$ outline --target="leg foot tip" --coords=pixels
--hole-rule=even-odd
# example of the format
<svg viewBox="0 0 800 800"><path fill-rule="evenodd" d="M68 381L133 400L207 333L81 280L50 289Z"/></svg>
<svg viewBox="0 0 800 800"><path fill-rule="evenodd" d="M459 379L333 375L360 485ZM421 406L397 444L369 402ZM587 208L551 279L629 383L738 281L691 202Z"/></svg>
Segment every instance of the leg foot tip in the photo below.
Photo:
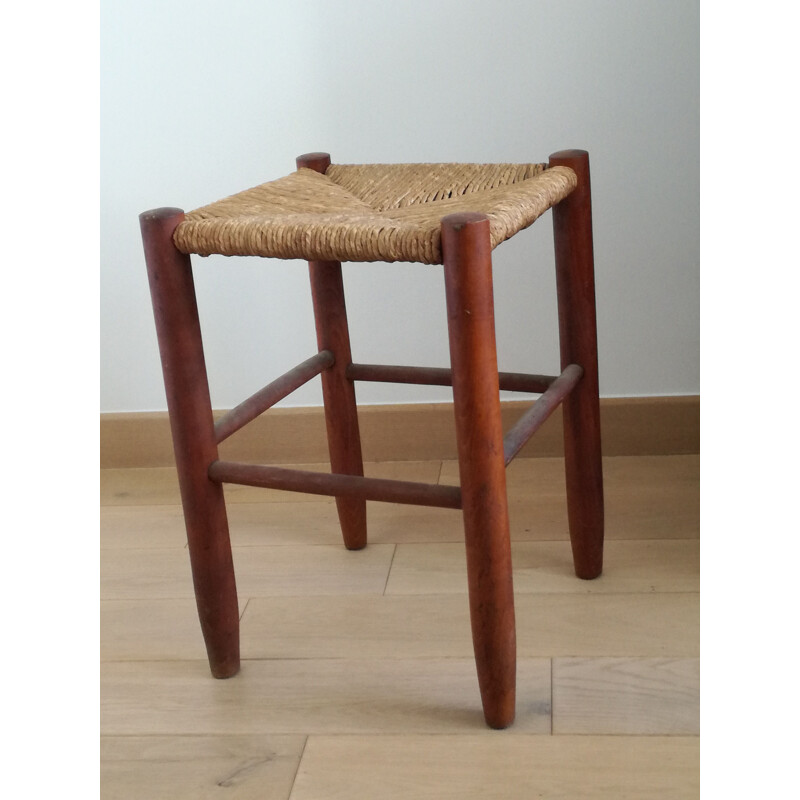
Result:
<svg viewBox="0 0 800 800"><path fill-rule="evenodd" d="M240 672L240 663L238 659L234 662L220 664L211 666L211 670L212 676L216 679L226 679L234 676Z"/></svg>
<svg viewBox="0 0 800 800"><path fill-rule="evenodd" d="M513 725L515 717L514 712L509 716L503 716L496 718L485 716L485 720L488 727L494 730L502 730L508 728Z"/></svg>
<svg viewBox="0 0 800 800"><path fill-rule="evenodd" d="M594 580L602 575L602 567L603 566L589 569L578 569L576 568L575 572L576 576L582 580Z"/></svg>
<svg viewBox="0 0 800 800"><path fill-rule="evenodd" d="M505 699L501 702L484 704L483 712L486 724L490 729L501 730L510 727L513 723L515 719L516 704L514 700Z"/></svg>

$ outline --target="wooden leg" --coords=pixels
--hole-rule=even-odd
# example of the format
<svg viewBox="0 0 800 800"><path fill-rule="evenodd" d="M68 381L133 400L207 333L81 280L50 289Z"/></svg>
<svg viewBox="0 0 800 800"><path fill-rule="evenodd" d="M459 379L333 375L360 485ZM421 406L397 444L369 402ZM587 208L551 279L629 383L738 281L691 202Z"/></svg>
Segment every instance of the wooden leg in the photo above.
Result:
<svg viewBox="0 0 800 800"><path fill-rule="evenodd" d="M505 728L513 722L515 711L516 651L514 604L507 501L494 321L491 254L488 219L482 214L463 213L447 216L442 221L442 240L452 374L465 535L472 629L479 683L486 722L492 728Z"/></svg>
<svg viewBox="0 0 800 800"><path fill-rule="evenodd" d="M550 166L565 166L574 170L578 177L578 187L553 209L561 356L562 369L571 363L579 364L584 370L584 377L563 404L566 479L570 533L576 574L581 578L591 579L601 575L603 562L604 512L600 424L597 344L589 157L584 150L567 150L550 155Z"/></svg>
<svg viewBox="0 0 800 800"><path fill-rule="evenodd" d="M217 459L217 449L190 259L175 248L172 238L174 230L184 217L180 209L165 208L142 213L140 220L166 391L170 421L186 526L196 600L212 674L218 678L230 677L239 671L239 613L227 519L222 487L208 479L208 466Z"/></svg>
<svg viewBox="0 0 800 800"><path fill-rule="evenodd" d="M324 405L332 473L363 476L363 466L354 383L346 377L345 370L352 360L347 322L341 266L340 262L309 262L312 296L319 349L333 352L336 363L321 373ZM345 546L353 551L365 547L367 542L366 513L366 500L352 497L336 497L336 503Z"/></svg>
<svg viewBox="0 0 800 800"><path fill-rule="evenodd" d="M318 345L320 350L327 349L334 353L335 363L321 374L326 423L332 472L349 475L363 476L363 464L354 383L346 375L346 369L352 360L341 266L340 262L309 262L309 269ZM345 545L348 549L359 550L367 544L366 500L350 497L336 497L336 504ZM308 168L324 174L331 162L328 153L309 153L298 157L296 161L298 168Z"/></svg>

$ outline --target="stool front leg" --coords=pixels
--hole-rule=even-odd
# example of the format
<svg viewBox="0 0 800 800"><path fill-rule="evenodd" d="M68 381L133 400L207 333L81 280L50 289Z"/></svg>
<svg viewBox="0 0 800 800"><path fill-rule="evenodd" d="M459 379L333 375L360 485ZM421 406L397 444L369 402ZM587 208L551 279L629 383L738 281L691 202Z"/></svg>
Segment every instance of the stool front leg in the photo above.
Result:
<svg viewBox="0 0 800 800"><path fill-rule="evenodd" d="M197 607L212 674L219 679L229 677L239 672L239 612L227 518L222 486L208 479L208 467L218 456L190 258L177 250L173 242L173 232L184 216L180 209L165 208L142 213L140 220L165 385L171 429L183 507Z"/></svg>
<svg viewBox="0 0 800 800"><path fill-rule="evenodd" d="M563 404L565 463L570 534L576 575L586 580L601 575L603 565L604 509L601 448L594 269L589 154L581 150L567 150L550 155L550 166L565 166L574 170L578 178L578 188L553 208L553 217L562 369L574 362L585 370L582 379Z"/></svg>
<svg viewBox="0 0 800 800"><path fill-rule="evenodd" d="M442 241L453 386L473 640L480 688L486 722L492 728L504 728L511 724L515 714L516 654L515 622L510 540L495 334L489 220L482 214L463 213L447 216L442 221Z"/></svg>

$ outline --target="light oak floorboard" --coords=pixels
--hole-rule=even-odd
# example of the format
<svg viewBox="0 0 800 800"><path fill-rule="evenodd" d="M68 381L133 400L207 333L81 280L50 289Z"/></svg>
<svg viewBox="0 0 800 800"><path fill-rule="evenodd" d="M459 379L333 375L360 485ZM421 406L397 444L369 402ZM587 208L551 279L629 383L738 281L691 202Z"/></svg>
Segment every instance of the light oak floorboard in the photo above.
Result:
<svg viewBox="0 0 800 800"><path fill-rule="evenodd" d="M343 657L354 650L364 656L390 658L445 656L468 657L472 654L468 607L464 596L386 596L358 604L359 598L344 598L341 603L330 603L324 608L308 609L308 602L299 598L294 604L288 599L250 601L243 620L243 641L256 658L283 657ZM606 655L636 655L672 653L696 654L698 646L697 595L651 595L644 598L615 594L591 599L586 596L519 595L516 600L518 654L522 657L545 657L557 654ZM269 632L277 638L271 642Z"/></svg>
<svg viewBox="0 0 800 800"><path fill-rule="evenodd" d="M342 545L342 536L335 504L333 498L322 498L316 503L300 502L230 503L227 510L232 545L241 547L310 544ZM101 507L101 546L107 548L175 547L185 544L186 536L181 506L124 505ZM463 541L463 526L461 512L456 510L374 502L367 502L368 538L370 544L391 544L401 541L423 542L440 541Z"/></svg>
<svg viewBox="0 0 800 800"><path fill-rule="evenodd" d="M290 800L343 800L353 798L380 800L528 800L535 798L550 800L695 800L699 795L699 749L697 739L681 737L552 737L514 736L490 733L480 736L310 736Z"/></svg>
<svg viewBox="0 0 800 800"><path fill-rule="evenodd" d="M100 652L101 661L193 660L206 658L206 651L200 628L195 600L191 598L170 598L166 599L143 599L101 600L100 605L101 635ZM240 615L246 608L247 600L239 597Z"/></svg>
<svg viewBox="0 0 800 800"><path fill-rule="evenodd" d="M100 506L100 548L179 548L187 543L182 506L178 505L149 506L128 505L126 506Z"/></svg>
<svg viewBox="0 0 800 800"><path fill-rule="evenodd" d="M697 538L699 534L699 480L696 455L653 458L606 458L606 539L635 539ZM186 540L174 469L136 470L103 470L101 474L101 543L103 547L177 546ZM342 541L332 498L228 486L231 537L234 545L311 544L334 544ZM568 530L562 458L517 459L507 473L512 540L568 540ZM368 503L369 542L384 543L463 541L463 527L459 511L382 503ZM365 465L367 473L376 476L435 483L440 462L389 463ZM447 461L442 468L442 482L457 483L457 464ZM327 471L327 465L318 464L310 467Z"/></svg>
<svg viewBox="0 0 800 800"><path fill-rule="evenodd" d="M341 544L342 538L334 501L323 497L318 503L301 502L230 503L227 510L232 544L236 546L299 544ZM175 547L186 543L182 508L177 505L103 506L100 511L101 547L110 548ZM386 503L368 502L368 543L416 543L463 542L463 525L460 511ZM607 501L606 520L606 540L698 538L699 516L697 509L676 500L658 507L629 503L622 497L617 501ZM513 541L569 541L565 498L559 497L537 497L517 494L509 497L511 537Z"/></svg>
<svg viewBox="0 0 800 800"><path fill-rule="evenodd" d="M383 594L394 551L394 545L374 545L359 551L348 551L342 546L283 546L234 548L233 555L239 598L278 595ZM193 597L188 549L143 549L106 549L101 552L101 599L170 598Z"/></svg>
<svg viewBox="0 0 800 800"><path fill-rule="evenodd" d="M101 665L102 729L106 735L184 734L460 732L485 730L473 659L359 659L243 661L241 674L226 680L211 679L207 664L199 661L161 662L108 662ZM518 703L514 733L551 733L551 680L549 659L520 659L518 666Z"/></svg>
<svg viewBox="0 0 800 800"><path fill-rule="evenodd" d="M662 497L657 503L646 498L639 501L609 498L606 503L605 534L607 540L636 539L676 539L699 538L699 503L687 500L683 495L676 497ZM464 537L461 512L445 509L427 509L413 506L378 503L368 503L368 537L370 542L415 543L452 542L464 542ZM569 541L566 498L558 495L539 495L533 490L516 489L509 492L510 535L513 541Z"/></svg>
<svg viewBox="0 0 800 800"><path fill-rule="evenodd" d="M628 492L643 491L657 491L666 487L698 491L700 455L674 455L670 456L616 456L603 458L604 487L607 492L622 491ZM545 494L565 494L565 484L563 458L556 457L516 458L507 469L507 484L510 490L520 489ZM447 460L442 463L441 483L458 484L458 461Z"/></svg>
<svg viewBox="0 0 800 800"><path fill-rule="evenodd" d="M155 506L180 504L181 500L177 473L174 467L156 467L152 468L122 469L101 469L101 505L107 506L122 505L146 505ZM299 501L312 502L319 500L319 496L294 493L236 485L226 485L225 490L226 503ZM297 468L320 472L329 471L329 465L323 463L291 465Z"/></svg>
<svg viewBox="0 0 800 800"><path fill-rule="evenodd" d="M697 734L699 730L699 660L693 659L659 658L655 659L581 658L555 658L553 664L553 731L557 734L586 734L601 733L649 735L654 734Z"/></svg>
<svg viewBox="0 0 800 800"><path fill-rule="evenodd" d="M274 598L250 600L242 621L242 651L254 658L307 658L346 657L354 652L369 658L471 657L472 649L467 598L459 595L399 596L338 598L323 604L307 598ZM530 595L517 595L516 602L518 656L525 658L558 655L697 655L699 634L697 594L629 595Z"/></svg>
<svg viewBox="0 0 800 800"><path fill-rule="evenodd" d="M696 540L608 541L605 546L604 573L599 578L589 581L580 580L574 574L570 546L565 542L512 542L512 555L515 593L536 592L601 593L673 591L690 592L699 591L699 544ZM466 560L463 546L449 543L428 544L398 544L386 590L387 594L425 594L457 592L467 593Z"/></svg>
<svg viewBox="0 0 800 800"><path fill-rule="evenodd" d="M666 489L656 492L642 492L638 494L605 493L605 539L672 539L699 538L699 497L684 490ZM526 491L515 487L508 495L510 525L512 539L525 540L569 539L566 496L554 495L539 496L533 488Z"/></svg>
<svg viewBox="0 0 800 800"><path fill-rule="evenodd" d="M222 796L234 800L286 800L289 796L306 740L305 736L244 735L214 736L153 736L101 737L101 795L104 800L128 800L135 798L182 800L213 800Z"/></svg>
<svg viewBox="0 0 800 800"><path fill-rule="evenodd" d="M613 457L604 459L605 530L607 539L652 538L697 538L699 534L699 456L692 455ZM528 458L515 460L507 470L507 486L512 539L568 539L565 484L563 458ZM441 482L453 485L458 484L458 462L448 461L442 465Z"/></svg>
<svg viewBox="0 0 800 800"><path fill-rule="evenodd" d="M276 659L350 658L355 653L364 658L392 658L471 657L473 652L466 597L454 595L422 595L255 598L242 602L241 652L247 659ZM516 597L517 645L519 657L584 656L698 656L699 647L699 598L698 594L654 593L643 595L520 594ZM101 658L107 661L206 659L193 599L169 600L110 600L101 602Z"/></svg>
<svg viewBox="0 0 800 800"><path fill-rule="evenodd" d="M344 550L333 499L249 488L233 494L228 507L242 618L243 672L226 682L211 678L198 624L174 470L104 470L102 474L101 726L103 798L153 797L380 798L694 798L697 794L699 588L698 573L698 456L606 458L606 557L603 577L583 583L573 576L567 532L562 459L517 459L508 471L515 577L519 670L517 723L507 732L491 732L483 724L470 636L461 520L459 511L368 503L370 547L356 554ZM435 462L367 464L367 474L428 482L457 480L456 464ZM307 741L293 789L291 778Z"/></svg>
<svg viewBox="0 0 800 800"><path fill-rule="evenodd" d="M318 594L383 594L414 594L466 593L467 588L464 546L452 542L426 545L374 544L360 551L348 551L341 545L258 547L233 548L239 597ZM569 545L557 542L516 542L512 544L515 590L518 594L532 592L602 593L671 591L692 592L699 589L699 555L697 542L691 540L661 541L624 541L607 543L605 574L592 581L582 581L574 576ZM101 554L101 599L193 597L187 548L104 549Z"/></svg>
<svg viewBox="0 0 800 800"><path fill-rule="evenodd" d="M231 503L227 508L231 540L233 546L314 545L319 544L342 545L342 538L335 502L332 498L323 498L317 503L301 502ZM101 547L110 548L173 547L185 544L186 536L182 508L178 506L132 506L107 506L101 508Z"/></svg>

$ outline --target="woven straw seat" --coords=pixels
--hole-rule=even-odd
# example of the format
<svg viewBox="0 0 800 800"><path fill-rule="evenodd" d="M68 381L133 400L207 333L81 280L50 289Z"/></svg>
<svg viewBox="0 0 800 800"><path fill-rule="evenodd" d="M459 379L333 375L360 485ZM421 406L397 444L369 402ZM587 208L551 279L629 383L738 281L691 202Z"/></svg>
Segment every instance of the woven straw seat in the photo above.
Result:
<svg viewBox="0 0 800 800"><path fill-rule="evenodd" d="M174 243L184 253L272 257L286 259L442 263L440 219L448 214L465 211L485 213L490 221L491 244L493 248L527 226L570 193L578 185L575 173L567 167L542 164L449 164L333 165L324 174L304 167L289 176L263 184L188 213L175 232Z"/></svg>

